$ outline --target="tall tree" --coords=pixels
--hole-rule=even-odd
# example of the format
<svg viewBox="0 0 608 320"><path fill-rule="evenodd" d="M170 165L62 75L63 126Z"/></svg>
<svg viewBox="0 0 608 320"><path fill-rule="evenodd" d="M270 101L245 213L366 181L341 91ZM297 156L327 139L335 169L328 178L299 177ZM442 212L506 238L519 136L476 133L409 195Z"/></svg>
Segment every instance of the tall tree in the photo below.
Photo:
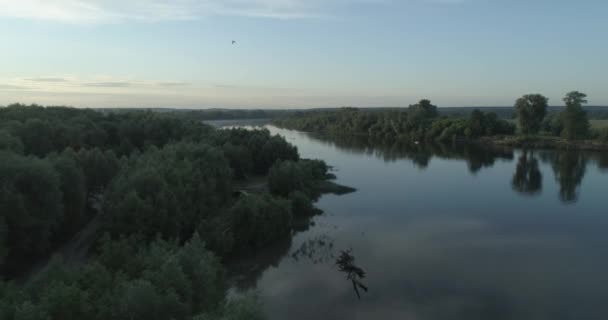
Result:
<svg viewBox="0 0 608 320"><path fill-rule="evenodd" d="M422 99L416 104L409 106L408 111L408 116L411 122L417 123L418 121L422 121L434 118L438 116L437 106L433 105L430 100L426 99Z"/></svg>
<svg viewBox="0 0 608 320"><path fill-rule="evenodd" d="M586 94L576 91L572 91L565 96L563 100L565 102L566 106L565 110L560 114L563 127L561 136L570 140L588 138L590 125L586 113L581 106L586 103L587 103Z"/></svg>
<svg viewBox="0 0 608 320"><path fill-rule="evenodd" d="M523 96L516 101L515 108L519 126L522 133L527 134L533 134L538 133L542 122L547 112L548 100L547 98L540 94L529 94Z"/></svg>

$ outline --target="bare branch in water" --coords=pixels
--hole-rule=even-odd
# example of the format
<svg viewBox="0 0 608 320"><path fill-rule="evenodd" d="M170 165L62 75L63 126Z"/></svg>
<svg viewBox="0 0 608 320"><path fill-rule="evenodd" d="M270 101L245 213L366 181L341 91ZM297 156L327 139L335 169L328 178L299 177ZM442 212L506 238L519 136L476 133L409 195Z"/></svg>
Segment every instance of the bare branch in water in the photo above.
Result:
<svg viewBox="0 0 608 320"><path fill-rule="evenodd" d="M355 265L355 258L351 253L352 249L347 251L341 251L340 255L337 260L336 264L339 268L340 271L347 274L347 280L350 280L352 282L354 290L360 300L360 295L359 288L363 289L365 293L368 291L368 287L364 285L361 281L366 275L365 271L361 268Z"/></svg>

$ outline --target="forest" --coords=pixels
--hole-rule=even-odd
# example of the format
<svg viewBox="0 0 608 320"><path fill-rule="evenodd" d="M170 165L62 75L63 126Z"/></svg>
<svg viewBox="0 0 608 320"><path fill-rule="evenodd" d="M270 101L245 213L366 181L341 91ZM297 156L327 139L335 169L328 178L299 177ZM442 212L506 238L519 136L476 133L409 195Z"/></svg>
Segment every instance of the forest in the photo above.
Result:
<svg viewBox="0 0 608 320"><path fill-rule="evenodd" d="M447 108L440 109L429 100L423 99L407 108L378 111L363 110L355 108L343 108L336 111L315 111L303 112L274 120L275 124L282 127L304 131L325 133L332 135L347 135L356 134L375 138L418 142L425 141L440 142L471 141L483 137L506 136L515 136L527 139L542 137L558 137L564 141L595 140L603 143L608 142L608 128L591 128L587 112L582 106L587 103L586 95L577 91L567 93L563 99L565 106L558 111L549 112L548 99L540 94L529 94L517 99L512 110L516 121L500 118L496 113L489 111L485 112L474 108L468 116L463 116L458 112L446 112Z"/></svg>
<svg viewBox="0 0 608 320"><path fill-rule="evenodd" d="M266 130L217 130L198 122L150 111L108 112L71 108L16 104L0 108L0 276L0 319L264 319L255 297L227 299L225 260L243 251L255 250L292 233L299 219L306 219L317 212L312 202L318 195L319 187L332 177L323 161L301 159L297 149L278 136L273 136ZM61 256L53 253L84 233L90 234L83 253ZM267 180L264 190L246 190L250 178Z"/></svg>

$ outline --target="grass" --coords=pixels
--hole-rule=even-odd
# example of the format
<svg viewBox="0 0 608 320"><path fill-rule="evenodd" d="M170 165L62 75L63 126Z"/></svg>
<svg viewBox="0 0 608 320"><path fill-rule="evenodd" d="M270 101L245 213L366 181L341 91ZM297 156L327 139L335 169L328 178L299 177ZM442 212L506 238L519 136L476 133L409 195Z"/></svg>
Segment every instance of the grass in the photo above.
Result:
<svg viewBox="0 0 608 320"><path fill-rule="evenodd" d="M590 120L591 126L594 129L599 129L608 128L608 120Z"/></svg>

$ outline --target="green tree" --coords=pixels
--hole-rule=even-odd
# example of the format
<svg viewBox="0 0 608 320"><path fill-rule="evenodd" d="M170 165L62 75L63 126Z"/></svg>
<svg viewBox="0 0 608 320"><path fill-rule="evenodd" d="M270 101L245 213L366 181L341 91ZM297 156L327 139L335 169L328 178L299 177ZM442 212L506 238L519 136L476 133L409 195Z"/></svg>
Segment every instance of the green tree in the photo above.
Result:
<svg viewBox="0 0 608 320"><path fill-rule="evenodd" d="M22 143L20 138L13 135L6 130L0 130L0 150L7 150L12 151L19 154L23 153L24 149L23 143Z"/></svg>
<svg viewBox="0 0 608 320"><path fill-rule="evenodd" d="M241 198L234 206L231 211L234 221L235 237L237 244L243 246L260 247L288 233L290 229L292 220L291 204L289 200L278 199L267 195L260 196L256 195L248 195Z"/></svg>
<svg viewBox="0 0 608 320"><path fill-rule="evenodd" d="M437 106L433 105L430 100L426 99L422 99L416 104L408 106L408 116L410 121L415 123L419 121L422 121L435 118L438 116Z"/></svg>
<svg viewBox="0 0 608 320"><path fill-rule="evenodd" d="M293 216L299 218L304 217L308 217L315 213L315 209L311 200L306 194L300 191L294 191L289 195L289 199L291 200Z"/></svg>
<svg viewBox="0 0 608 320"><path fill-rule="evenodd" d="M231 199L231 171L223 154L219 149L203 144L179 143L167 145L162 149L150 149L144 154L129 161L112 182L105 194L104 204L103 227L114 236L124 234L128 235L140 233L150 240L158 233L167 238L188 239L202 220L210 218Z"/></svg>
<svg viewBox="0 0 608 320"><path fill-rule="evenodd" d="M49 162L32 157L27 157L5 152L0 152L0 202L0 217L4 219L7 231L6 239L8 249L13 253L18 253L21 258L42 254L49 248L51 237L59 228L63 215L61 184L60 178Z"/></svg>
<svg viewBox="0 0 608 320"><path fill-rule="evenodd" d="M74 284L67 284L55 281L45 287L41 294L40 309L46 314L48 314L50 319L56 319L77 320L91 318L92 307L90 299L87 293L76 285Z"/></svg>
<svg viewBox="0 0 608 320"><path fill-rule="evenodd" d="M102 193L120 169L120 163L113 151L110 150L104 151L98 147L93 149L82 149L76 154L76 158L83 170L85 175L86 187L89 196Z"/></svg>
<svg viewBox="0 0 608 320"><path fill-rule="evenodd" d="M565 110L561 113L561 121L563 125L561 136L569 140L582 139L587 138L589 134L590 125L585 112L582 107L583 104L587 103L586 94L575 91L574 90L566 95L563 100L565 102L566 106Z"/></svg>
<svg viewBox="0 0 608 320"><path fill-rule="evenodd" d="M23 143L26 154L32 154L41 157L55 150L52 138L53 136L53 127L49 121L38 119L28 119L24 124L19 133L19 135Z"/></svg>
<svg viewBox="0 0 608 320"><path fill-rule="evenodd" d="M515 110L521 132L524 134L536 134L540 130L541 124L547 112L548 100L547 98L540 94L527 94L517 100L515 104Z"/></svg>
<svg viewBox="0 0 608 320"><path fill-rule="evenodd" d="M52 159L53 166L59 175L62 194L62 200L64 212L62 227L63 232L73 233L80 227L84 220L84 215L87 193L84 173L82 169L78 164L76 160L76 154L70 149L66 149L66 151Z"/></svg>

